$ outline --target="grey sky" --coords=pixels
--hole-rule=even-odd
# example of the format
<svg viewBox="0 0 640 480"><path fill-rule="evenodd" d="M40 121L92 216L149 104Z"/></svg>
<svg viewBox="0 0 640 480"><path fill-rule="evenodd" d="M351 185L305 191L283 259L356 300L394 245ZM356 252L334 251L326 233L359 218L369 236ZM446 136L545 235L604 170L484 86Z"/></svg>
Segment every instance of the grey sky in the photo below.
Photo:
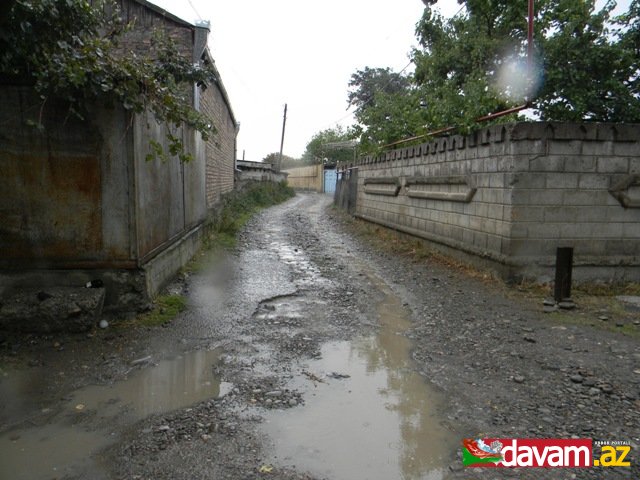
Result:
<svg viewBox="0 0 640 480"><path fill-rule="evenodd" d="M421 0L325 0L321 1L287 0L150 0L156 4L188 21L202 19L211 21L210 47L228 93L237 119L241 124L238 146L239 158L246 150L246 160L261 161L267 154L279 151L284 103L289 104L284 153L299 158L314 133L339 124L350 125L353 117L346 111L348 82L352 73L365 67L390 67L398 72L409 63L408 53L416 42L414 31L424 6ZM438 7L445 16L453 15L461 8L455 0L439 0ZM525 16L527 0L521 0ZM630 0L622 0L621 6L628 5Z"/></svg>

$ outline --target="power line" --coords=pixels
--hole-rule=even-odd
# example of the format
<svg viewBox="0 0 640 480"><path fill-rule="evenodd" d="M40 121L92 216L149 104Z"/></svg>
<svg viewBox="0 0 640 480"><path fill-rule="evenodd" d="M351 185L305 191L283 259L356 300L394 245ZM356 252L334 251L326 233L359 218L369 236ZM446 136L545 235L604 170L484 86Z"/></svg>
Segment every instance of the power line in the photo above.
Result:
<svg viewBox="0 0 640 480"><path fill-rule="evenodd" d="M193 4L191 0L187 0L192 9L198 18L198 20L202 21L203 19L201 15L200 15L198 11Z"/></svg>
<svg viewBox="0 0 640 480"><path fill-rule="evenodd" d="M352 111L348 112L356 105L350 104L347 109L348 113L342 117L330 123L325 127L320 130L324 130L334 125L339 123L355 114L356 113ZM391 78L384 86L376 90L376 92L383 91L395 80ZM372 95L367 101L360 105L360 107L364 107L373 101L375 95ZM413 62L411 59L408 64L398 72L398 75L402 74Z"/></svg>

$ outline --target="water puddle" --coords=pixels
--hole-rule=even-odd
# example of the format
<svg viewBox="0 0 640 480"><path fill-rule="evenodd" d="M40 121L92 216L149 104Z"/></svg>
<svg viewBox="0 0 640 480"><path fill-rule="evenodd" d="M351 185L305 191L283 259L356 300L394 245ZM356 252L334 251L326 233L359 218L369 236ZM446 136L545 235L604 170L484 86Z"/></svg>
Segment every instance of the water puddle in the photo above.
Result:
<svg viewBox="0 0 640 480"><path fill-rule="evenodd" d="M115 428L128 422L139 420L153 414L164 413L225 395L231 389L231 384L223 382L213 372L213 366L219 362L220 350L192 352L134 372L125 380L109 386L91 386L73 392L63 406L54 412L44 408L40 416L31 418L32 427L15 429L0 435L0 478L39 480L63 477L81 471L91 464L92 455L115 440ZM12 402L19 403L21 391L11 393ZM6 382L10 385L23 382Z"/></svg>
<svg viewBox="0 0 640 480"><path fill-rule="evenodd" d="M385 294L385 299L376 307L381 327L377 335L352 341L333 342L323 345L321 358L309 363L294 388L305 390L305 407L265 413L264 431L274 439L273 464L288 465L333 479L385 479L437 480L443 478L457 448L458 438L441 424L436 408L443 401L437 393L431 390L420 375L412 371L410 361L410 341L401 334L409 328L408 313L396 296L377 282Z"/></svg>

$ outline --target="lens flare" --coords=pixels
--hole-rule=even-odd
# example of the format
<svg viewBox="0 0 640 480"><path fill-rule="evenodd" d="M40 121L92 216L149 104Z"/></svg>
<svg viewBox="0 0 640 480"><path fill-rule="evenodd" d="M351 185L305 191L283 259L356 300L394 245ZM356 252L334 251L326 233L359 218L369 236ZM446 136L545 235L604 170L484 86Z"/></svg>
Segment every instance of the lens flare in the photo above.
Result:
<svg viewBox="0 0 640 480"><path fill-rule="evenodd" d="M507 100L519 102L524 102L532 100L538 91L542 83L542 70L537 61L533 60L529 63L526 58L507 58L501 65L496 77L496 81L494 87L497 93L503 98Z"/></svg>

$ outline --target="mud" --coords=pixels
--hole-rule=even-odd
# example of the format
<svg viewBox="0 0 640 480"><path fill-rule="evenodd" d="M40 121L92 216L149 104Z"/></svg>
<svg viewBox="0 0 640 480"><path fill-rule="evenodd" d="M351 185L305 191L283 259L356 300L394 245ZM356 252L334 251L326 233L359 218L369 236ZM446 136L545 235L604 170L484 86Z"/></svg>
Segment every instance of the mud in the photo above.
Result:
<svg viewBox="0 0 640 480"><path fill-rule="evenodd" d="M187 294L189 309L164 328L112 327L83 336L26 336L1 338L0 478L137 479L390 479L486 478L484 469L462 470L459 442L464 437L580 437L629 441L637 453L639 438L640 350L637 338L556 322L542 313L541 302L529 303L501 285L472 278L427 259L420 262L371 247L352 234L353 224L329 207L329 198L319 195L300 195L285 204L265 211L252 220L239 237L238 248L209 266L205 257L199 273L184 276L169 289ZM545 478L602 478L599 470L545 471ZM502 470L490 478L539 478L540 471ZM638 478L637 460L630 469L608 469L607 478Z"/></svg>

